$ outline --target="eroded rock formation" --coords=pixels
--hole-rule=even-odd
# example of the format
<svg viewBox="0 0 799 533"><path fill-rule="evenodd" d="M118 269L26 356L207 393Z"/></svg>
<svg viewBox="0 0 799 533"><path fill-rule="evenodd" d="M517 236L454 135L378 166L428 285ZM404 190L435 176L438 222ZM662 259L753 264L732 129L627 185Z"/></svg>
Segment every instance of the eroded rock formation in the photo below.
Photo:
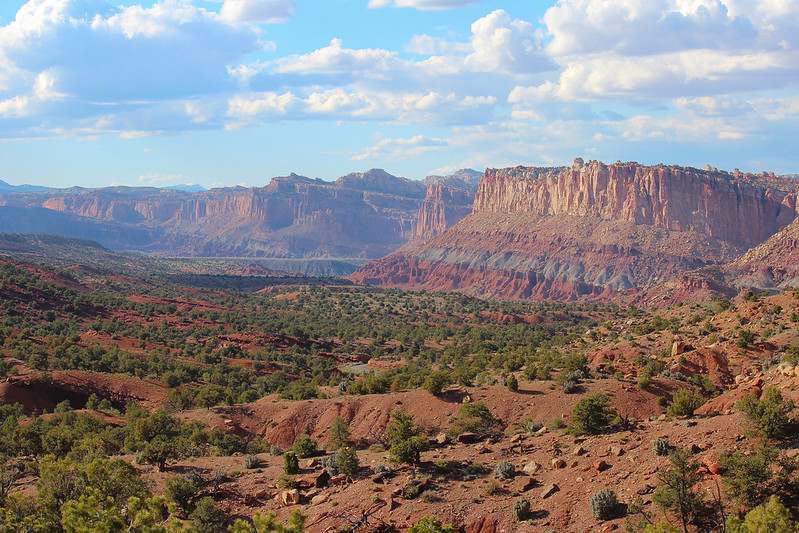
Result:
<svg viewBox="0 0 799 533"><path fill-rule="evenodd" d="M442 234L413 248L401 251L363 266L350 278L361 283L419 288L462 290L482 296L565 300L605 298L616 292L649 287L688 270L728 262L769 237L796 219L797 195L789 183L709 170L660 165L646 166L635 163L606 164L576 160L572 167L546 168L519 167L501 170L487 169L476 194L473 213Z"/></svg>
<svg viewBox="0 0 799 533"><path fill-rule="evenodd" d="M97 189L76 188L0 196L0 221L7 220L3 231L55 233L62 235L96 239L108 247L125 250L139 250L169 255L198 256L336 257L373 258L388 254L414 238L434 235L469 213L473 194L434 183L428 186L423 183L393 176L381 170L372 170L365 173L349 174L332 183L296 175L274 178L266 187L254 188L237 187L190 193L179 190L120 187ZM422 228L417 227L417 218L423 221Z"/></svg>

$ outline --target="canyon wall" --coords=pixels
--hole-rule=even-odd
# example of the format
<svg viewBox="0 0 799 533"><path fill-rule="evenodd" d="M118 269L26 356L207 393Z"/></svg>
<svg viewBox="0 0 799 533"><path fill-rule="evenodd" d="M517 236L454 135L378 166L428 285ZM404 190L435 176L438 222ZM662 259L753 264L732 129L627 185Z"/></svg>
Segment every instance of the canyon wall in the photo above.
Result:
<svg viewBox="0 0 799 533"><path fill-rule="evenodd" d="M266 187L252 188L234 187L198 192L149 188L113 187L98 189L76 188L0 195L0 206L13 213L14 223L0 224L0 231L45 232L98 239L104 245L115 249L143 251L166 255L195 256L233 256L303 258L331 257L374 258L386 255L413 239L437 234L470 212L473 194L439 185L429 185L393 176L379 169L363 173L352 173L332 183L296 175L274 178ZM419 219L423 220L423 230L416 227ZM46 223L41 213L51 213ZM103 229L92 235L92 229Z"/></svg>
<svg viewBox="0 0 799 533"><path fill-rule="evenodd" d="M606 164L576 160L572 167L546 168L522 167L486 171L475 196L473 213L438 236L363 266L349 278L358 283L409 288L461 290L476 295L491 297L566 300L603 300L615 293L650 287L688 270L727 263L791 223L797 217L797 184L789 180L769 180L762 177L664 165L646 166L635 163Z"/></svg>
<svg viewBox="0 0 799 533"><path fill-rule="evenodd" d="M764 187L751 180L720 172L665 165L647 166L631 163L607 165L592 160L587 166L578 160L572 167L548 168L518 167L504 170L488 169L479 185L474 204L474 212L507 213L526 213L545 216L565 215L591 217L606 220L616 220L675 231L697 231L713 238L751 246L762 242L795 219L797 197L794 191Z"/></svg>

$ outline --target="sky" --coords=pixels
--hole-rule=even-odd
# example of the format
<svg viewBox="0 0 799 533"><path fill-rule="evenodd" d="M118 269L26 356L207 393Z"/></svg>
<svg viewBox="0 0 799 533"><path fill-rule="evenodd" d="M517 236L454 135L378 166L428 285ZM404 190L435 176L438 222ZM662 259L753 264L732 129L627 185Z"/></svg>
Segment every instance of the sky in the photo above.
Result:
<svg viewBox="0 0 799 533"><path fill-rule="evenodd" d="M208 187L267 184L272 177L295 173L325 180L376 167L413 180L466 168L480 170L520 165L568 166L576 156L611 163L621 160L783 174L799 172L799 0L231 0L1 0L0 5L0 179L15 184L98 187L110 185L161 186L190 183Z"/></svg>

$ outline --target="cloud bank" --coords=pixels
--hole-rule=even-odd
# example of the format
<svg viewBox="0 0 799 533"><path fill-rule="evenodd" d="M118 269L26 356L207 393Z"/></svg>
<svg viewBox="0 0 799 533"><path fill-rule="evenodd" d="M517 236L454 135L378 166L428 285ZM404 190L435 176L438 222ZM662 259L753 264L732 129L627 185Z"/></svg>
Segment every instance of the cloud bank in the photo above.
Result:
<svg viewBox="0 0 799 533"><path fill-rule="evenodd" d="M536 153L540 159L557 159L563 151L603 154L625 143L665 142L734 143L745 139L765 144L774 137L796 139L799 108L799 3L789 0L558 0L539 17L518 18L508 9L489 12L461 28L461 33L409 34L402 49L354 47L338 36L324 46L281 56L279 43L266 40L269 24L290 24L298 9L294 0L219 0L217 10L204 9L187 0L161 0L150 6L121 7L99 0L29 0L0 32L0 139L118 134L127 138L202 130L232 130L279 122L334 121L420 128L418 134L392 136L355 150L354 160L413 157L447 149L470 154L463 162L493 164L523 153ZM369 0L367 8L410 8L425 11L455 10L480 5L480 0ZM420 130L449 127L446 136Z"/></svg>

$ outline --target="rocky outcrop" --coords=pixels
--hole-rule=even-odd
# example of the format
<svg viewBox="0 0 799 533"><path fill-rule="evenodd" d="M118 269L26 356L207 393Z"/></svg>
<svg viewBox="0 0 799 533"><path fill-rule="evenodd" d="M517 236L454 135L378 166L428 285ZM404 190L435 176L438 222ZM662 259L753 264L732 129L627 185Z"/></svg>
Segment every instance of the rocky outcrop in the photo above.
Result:
<svg viewBox="0 0 799 533"><path fill-rule="evenodd" d="M728 275L732 280L732 284L738 287L765 289L780 289L799 286L799 218L772 236L765 242L751 249L727 266Z"/></svg>
<svg viewBox="0 0 799 533"><path fill-rule="evenodd" d="M572 167L487 170L476 192L473 213L444 233L417 246L364 265L349 278L359 283L416 288L461 290L481 296L530 299L575 300L598 300L626 290L651 287L689 270L726 263L767 238L796 217L796 192L782 182L766 183L754 177L665 165L647 166L630 163L607 165L577 160Z"/></svg>
<svg viewBox="0 0 799 533"><path fill-rule="evenodd" d="M0 195L0 205L13 214L3 229L9 231L53 233L70 236L96 238L101 244L116 249L145 251L168 255L306 258L323 257L372 258L388 254L414 238L433 235L466 215L472 200L468 193L439 187L430 192L422 183L392 176L380 169L360 174L349 174L332 183L296 175L274 178L266 187L254 188L235 187L195 192L149 188L118 187L98 189L75 188L23 194ZM422 215L425 227L419 232L416 220ZM426 191L433 196L425 200Z"/></svg>
<svg viewBox="0 0 799 533"><path fill-rule="evenodd" d="M577 160L572 167L549 168L519 167L504 170L488 169L478 188L474 205L474 212L518 214L523 213L545 216L568 215L621 221L681 232L692 231L717 239L740 245L751 246L761 243L796 217L797 197L795 192L760 186L754 182L726 173L666 165L646 166L630 163L607 165L594 161L587 165Z"/></svg>
<svg viewBox="0 0 799 533"><path fill-rule="evenodd" d="M427 193L418 211L415 237L419 239L428 239L441 233L471 213L474 193L467 189L456 189L438 184L432 184L427 186Z"/></svg>

